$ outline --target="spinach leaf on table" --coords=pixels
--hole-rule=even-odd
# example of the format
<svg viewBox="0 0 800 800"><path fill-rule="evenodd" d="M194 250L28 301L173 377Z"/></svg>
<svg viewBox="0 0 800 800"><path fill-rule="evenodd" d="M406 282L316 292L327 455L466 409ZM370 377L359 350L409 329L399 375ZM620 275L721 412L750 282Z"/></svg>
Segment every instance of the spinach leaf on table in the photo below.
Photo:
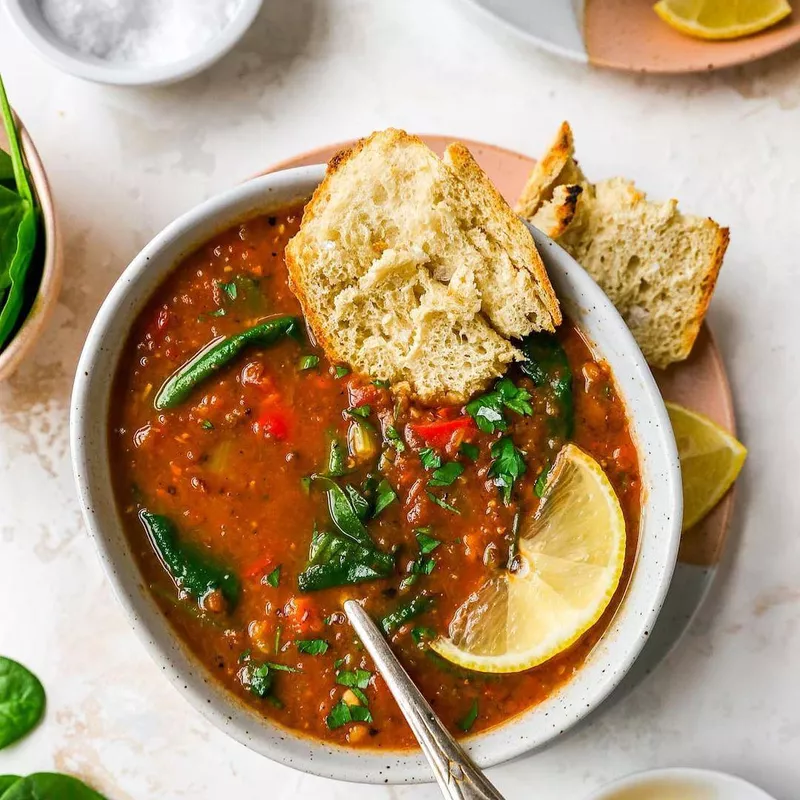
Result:
<svg viewBox="0 0 800 800"><path fill-rule="evenodd" d="M14 176L12 160L9 154L4 151L0 150L0 184L14 185Z"/></svg>
<svg viewBox="0 0 800 800"><path fill-rule="evenodd" d="M45 706L45 691L39 679L23 665L11 659L0 656L0 750L23 737L33 729L42 717Z"/></svg>
<svg viewBox="0 0 800 800"><path fill-rule="evenodd" d="M7 789L8 789L17 782L22 779L21 776L13 775L0 775L0 799Z"/></svg>
<svg viewBox="0 0 800 800"><path fill-rule="evenodd" d="M6 290L10 283L10 271L13 255L16 251L19 226L26 212L28 206L24 200L14 192L0 185L0 290Z"/></svg>
<svg viewBox="0 0 800 800"><path fill-rule="evenodd" d="M2 800L107 800L103 796L78 779L67 775L56 773L34 773L17 781L10 786L2 796Z"/></svg>

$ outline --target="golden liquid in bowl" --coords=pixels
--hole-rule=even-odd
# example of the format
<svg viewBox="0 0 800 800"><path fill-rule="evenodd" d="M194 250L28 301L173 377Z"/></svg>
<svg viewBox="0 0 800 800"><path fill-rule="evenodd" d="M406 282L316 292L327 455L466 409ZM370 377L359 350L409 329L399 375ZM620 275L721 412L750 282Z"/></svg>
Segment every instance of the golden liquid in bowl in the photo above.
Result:
<svg viewBox="0 0 800 800"><path fill-rule="evenodd" d="M638 786L624 788L602 798L602 800L723 800L716 791L693 781L666 779L657 779L653 781L646 781Z"/></svg>

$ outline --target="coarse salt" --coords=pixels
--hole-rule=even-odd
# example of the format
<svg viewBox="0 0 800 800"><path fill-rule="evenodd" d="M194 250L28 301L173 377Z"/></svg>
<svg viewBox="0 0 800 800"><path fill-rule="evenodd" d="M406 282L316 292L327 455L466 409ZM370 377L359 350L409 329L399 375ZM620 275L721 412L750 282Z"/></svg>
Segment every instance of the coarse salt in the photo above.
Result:
<svg viewBox="0 0 800 800"><path fill-rule="evenodd" d="M81 53L113 62L123 62L143 65L171 63L191 56L223 31L239 10L242 0L39 0L42 17L58 38Z"/></svg>

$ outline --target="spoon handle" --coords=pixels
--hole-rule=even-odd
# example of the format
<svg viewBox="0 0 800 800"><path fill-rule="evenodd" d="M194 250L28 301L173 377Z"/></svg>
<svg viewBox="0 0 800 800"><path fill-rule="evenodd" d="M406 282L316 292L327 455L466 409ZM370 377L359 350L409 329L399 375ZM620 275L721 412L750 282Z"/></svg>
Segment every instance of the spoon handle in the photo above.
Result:
<svg viewBox="0 0 800 800"><path fill-rule="evenodd" d="M344 609L354 630L369 653L403 713L433 770L436 779L444 795L452 800L503 800L502 796L449 733L399 662L374 622L357 602L350 600L344 603Z"/></svg>

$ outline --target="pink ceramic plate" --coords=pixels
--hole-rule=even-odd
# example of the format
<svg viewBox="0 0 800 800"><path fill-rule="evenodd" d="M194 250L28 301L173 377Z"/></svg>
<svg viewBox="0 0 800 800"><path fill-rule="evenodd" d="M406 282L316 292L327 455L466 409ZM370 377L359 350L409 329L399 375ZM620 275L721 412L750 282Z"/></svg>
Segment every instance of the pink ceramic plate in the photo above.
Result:
<svg viewBox="0 0 800 800"><path fill-rule="evenodd" d="M617 698L631 690L669 653L683 636L706 594L716 572L716 566L723 552L734 504L734 493L732 489L710 515L697 526L683 535L679 559L667 597L657 622L643 651L612 697ZM690 359L654 374L665 398L705 414L724 428L735 434L736 428L732 397L723 361L708 327L704 325ZM534 163L533 158L493 145L462 139L506 199L513 204L519 194ZM292 157L270 167L266 172L324 162L352 141L329 145ZM457 137L422 135L423 140L438 154Z"/></svg>
<svg viewBox="0 0 800 800"><path fill-rule="evenodd" d="M800 41L800 11L796 11L785 21L759 34L731 41L705 41L680 34L661 21L653 10L654 0L516 0L466 0L469 8L498 22L541 48L584 63L627 71L654 73L683 73L707 71L747 63L775 53Z"/></svg>

